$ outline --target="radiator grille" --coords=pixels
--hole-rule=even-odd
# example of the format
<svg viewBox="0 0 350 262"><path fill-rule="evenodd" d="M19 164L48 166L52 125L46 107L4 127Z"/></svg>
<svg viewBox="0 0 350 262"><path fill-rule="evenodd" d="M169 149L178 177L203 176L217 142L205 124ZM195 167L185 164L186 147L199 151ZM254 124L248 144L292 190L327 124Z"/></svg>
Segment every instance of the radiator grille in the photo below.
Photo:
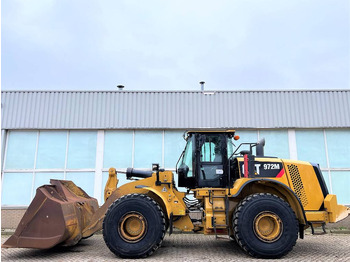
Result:
<svg viewBox="0 0 350 262"><path fill-rule="evenodd" d="M301 201L303 206L305 207L308 203L308 202L304 188L303 184L301 180L298 168L296 165L290 164L292 165L288 165L288 169L290 174L294 190L296 194L299 198Z"/></svg>

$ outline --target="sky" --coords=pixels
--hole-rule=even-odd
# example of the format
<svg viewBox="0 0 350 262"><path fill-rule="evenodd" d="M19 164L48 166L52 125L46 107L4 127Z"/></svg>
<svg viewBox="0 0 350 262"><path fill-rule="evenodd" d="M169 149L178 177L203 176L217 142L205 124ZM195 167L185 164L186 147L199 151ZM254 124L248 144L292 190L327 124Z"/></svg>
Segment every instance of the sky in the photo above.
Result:
<svg viewBox="0 0 350 262"><path fill-rule="evenodd" d="M199 81L206 81L205 89L214 90L350 89L350 0L326 0L227 0L206 1L116 0L1 0L1 90L116 90L119 84L125 85L125 90L200 90Z"/></svg>

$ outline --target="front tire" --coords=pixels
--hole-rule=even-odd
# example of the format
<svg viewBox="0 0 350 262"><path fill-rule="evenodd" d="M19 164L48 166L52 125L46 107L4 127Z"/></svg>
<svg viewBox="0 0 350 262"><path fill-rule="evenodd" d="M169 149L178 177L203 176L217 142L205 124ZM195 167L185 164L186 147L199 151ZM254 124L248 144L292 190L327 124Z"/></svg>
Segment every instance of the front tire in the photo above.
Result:
<svg viewBox="0 0 350 262"><path fill-rule="evenodd" d="M160 207L153 199L146 195L140 194L130 194L124 196L117 200L111 205L106 213L103 223L103 234L104 240L109 249L115 254L120 257L127 258L144 258L150 255L159 248L163 240L165 233L165 222L164 215Z"/></svg>
<svg viewBox="0 0 350 262"><path fill-rule="evenodd" d="M254 257L263 258L279 258L291 251L296 242L298 235L298 221L291 207L282 199L275 195L264 193L259 193L257 194L250 195L243 199L237 207L233 216L233 230L236 241L245 252Z"/></svg>

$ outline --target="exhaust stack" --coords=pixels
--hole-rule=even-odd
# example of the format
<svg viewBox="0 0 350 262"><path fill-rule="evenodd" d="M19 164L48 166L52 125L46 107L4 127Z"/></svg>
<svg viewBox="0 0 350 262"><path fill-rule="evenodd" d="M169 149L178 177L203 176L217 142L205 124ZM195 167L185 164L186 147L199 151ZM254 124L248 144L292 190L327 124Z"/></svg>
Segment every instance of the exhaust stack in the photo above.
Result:
<svg viewBox="0 0 350 262"><path fill-rule="evenodd" d="M205 82L203 81L199 82L199 83L201 86L201 90L203 93L204 89L204 86Z"/></svg>

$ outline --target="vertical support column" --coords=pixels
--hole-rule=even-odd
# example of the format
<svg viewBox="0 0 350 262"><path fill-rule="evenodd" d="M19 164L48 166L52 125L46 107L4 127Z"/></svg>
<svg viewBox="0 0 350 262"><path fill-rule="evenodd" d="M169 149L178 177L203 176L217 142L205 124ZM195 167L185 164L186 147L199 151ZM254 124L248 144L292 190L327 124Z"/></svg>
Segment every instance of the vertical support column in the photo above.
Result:
<svg viewBox="0 0 350 262"><path fill-rule="evenodd" d="M36 175L35 171L37 162L38 150L39 141L40 135L40 130L38 130L37 133L37 137L36 146L34 162L34 172L32 174L32 181L31 196L31 200L33 199L35 194L35 190L36 190L34 186L35 184L35 175Z"/></svg>
<svg viewBox="0 0 350 262"><path fill-rule="evenodd" d="M289 151L289 155L290 159L297 160L298 158L297 154L296 137L295 129L288 129L288 133Z"/></svg>
<svg viewBox="0 0 350 262"><path fill-rule="evenodd" d="M3 172L4 166L5 154L7 146L7 134L8 134L7 130L1 130L1 166L2 168L1 173Z"/></svg>
<svg viewBox="0 0 350 262"><path fill-rule="evenodd" d="M327 167L328 176L330 188L329 189L331 194L333 194L332 184L332 180L331 176L330 167L328 151L328 145L327 140L326 131L327 130L323 129L324 139L326 155Z"/></svg>
<svg viewBox="0 0 350 262"><path fill-rule="evenodd" d="M132 147L132 168L134 168L135 156L135 130L133 130L133 134Z"/></svg>
<svg viewBox="0 0 350 262"><path fill-rule="evenodd" d="M163 130L162 133L162 163L161 165L164 169L165 167L165 130Z"/></svg>
<svg viewBox="0 0 350 262"><path fill-rule="evenodd" d="M99 201L99 205L103 205L101 197L102 193L102 175L103 175L102 171L103 167L104 149L104 130L98 130L97 133L97 137L96 158L95 169L94 190L94 198L95 198Z"/></svg>
<svg viewBox="0 0 350 262"><path fill-rule="evenodd" d="M4 165L6 161L7 149L9 138L9 131L7 130L2 130L1 135L1 170L1 188L3 189L4 168L5 169Z"/></svg>
<svg viewBox="0 0 350 262"><path fill-rule="evenodd" d="M71 131L67 130L66 148L65 157L64 173L64 180L66 180L66 176L67 164L68 160L69 144L69 140L70 132Z"/></svg>

